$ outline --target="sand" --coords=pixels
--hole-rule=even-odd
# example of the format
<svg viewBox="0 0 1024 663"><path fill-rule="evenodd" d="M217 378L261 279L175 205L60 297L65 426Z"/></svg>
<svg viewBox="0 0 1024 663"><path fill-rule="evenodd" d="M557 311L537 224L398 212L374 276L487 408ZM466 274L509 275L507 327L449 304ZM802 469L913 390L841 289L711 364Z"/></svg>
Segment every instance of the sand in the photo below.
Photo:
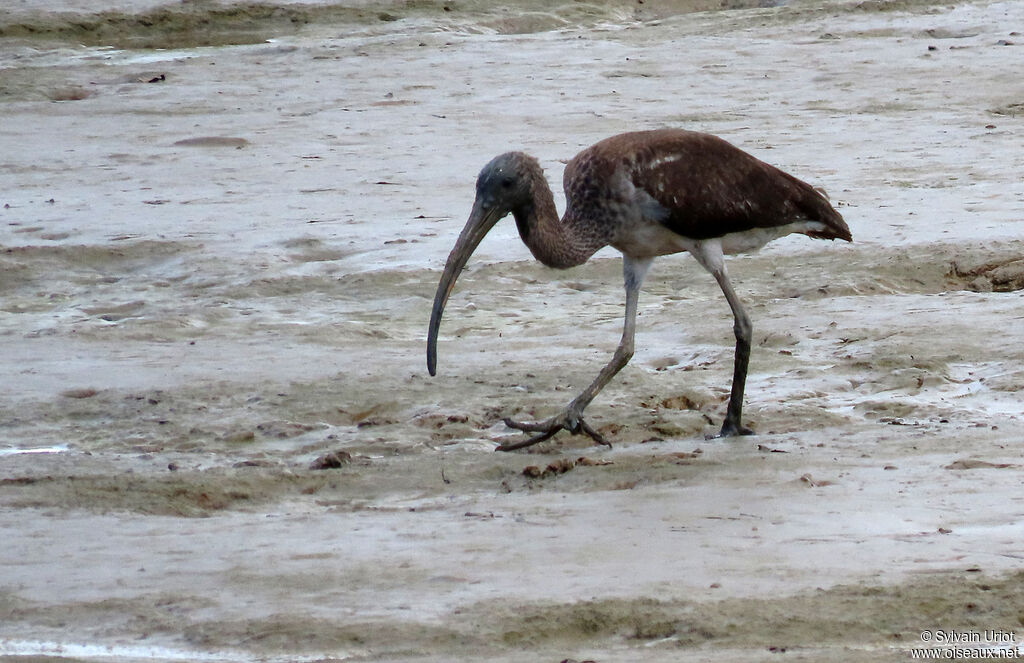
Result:
<svg viewBox="0 0 1024 663"><path fill-rule="evenodd" d="M504 10L472 3L245 4L125 0L98 12L87 3L22 2L0 13L0 375L0 659L102 661L641 661L899 661L937 632L990 634L972 647L1011 648L1024 633L1022 434L1024 239L1020 3L805 2L717 11L686 3L520 4ZM641 296L636 357L587 410L588 421L615 444L610 450L566 434L526 452L495 453L495 445L520 438L500 418L541 418L555 413L594 377L618 343L623 307L620 259L608 249L580 268L557 273L534 262L508 219L487 237L458 283L442 324L437 377L426 375L424 336L440 269L471 207L475 174L495 153L521 148L539 157L557 191L563 163L581 148L612 133L664 125L711 132L827 190L853 230L853 245L789 237L728 264L756 331L744 417L757 436L730 440L705 439L721 425L732 370L732 317L712 278L685 254L657 260Z"/></svg>

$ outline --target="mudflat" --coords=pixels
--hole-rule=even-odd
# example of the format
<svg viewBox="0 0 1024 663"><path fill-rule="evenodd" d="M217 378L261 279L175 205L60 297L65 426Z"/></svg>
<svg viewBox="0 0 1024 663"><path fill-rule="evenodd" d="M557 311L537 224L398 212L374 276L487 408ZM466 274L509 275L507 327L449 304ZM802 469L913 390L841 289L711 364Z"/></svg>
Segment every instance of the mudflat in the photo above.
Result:
<svg viewBox="0 0 1024 663"><path fill-rule="evenodd" d="M669 3L380 3L166 4L140 0L118 4L24 2L0 13L0 403L0 659L109 661L654 661L896 661L933 644L1007 650L1024 630L1022 405L1024 249L1020 2L795 2L779 7ZM851 245L791 237L727 262L756 333L744 412L753 437L716 441L732 372L732 317L715 281L686 254L658 259L641 293L636 356L586 412L611 449L563 433L528 452L494 453L496 445L519 437L500 420L550 417L591 381L619 341L623 310L621 261L608 249L577 269L553 272L534 262L507 219L483 242L456 286L442 322L437 377L426 375L425 340L431 302L444 261L471 208L475 173L495 154L517 148L538 156L557 192L564 162L582 148L613 133L666 126L711 132L827 191L855 236Z"/></svg>

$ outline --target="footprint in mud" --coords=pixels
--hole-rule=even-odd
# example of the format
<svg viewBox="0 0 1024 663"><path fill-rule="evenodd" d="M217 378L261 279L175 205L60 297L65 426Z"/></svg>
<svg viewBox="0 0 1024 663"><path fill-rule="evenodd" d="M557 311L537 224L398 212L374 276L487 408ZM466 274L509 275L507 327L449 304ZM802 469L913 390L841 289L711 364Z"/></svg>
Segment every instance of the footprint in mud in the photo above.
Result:
<svg viewBox="0 0 1024 663"><path fill-rule="evenodd" d="M71 233L60 231L47 232L45 227L41 226L30 226L17 228L12 232L23 234L36 234L39 239L50 241L59 241L71 237ZM46 202L53 202L53 198Z"/></svg>
<svg viewBox="0 0 1024 663"><path fill-rule="evenodd" d="M324 243L321 239L310 237L300 237L283 242L282 246L295 252L289 255L289 259L298 262L325 262L343 259L360 252L349 248L340 248Z"/></svg>
<svg viewBox="0 0 1024 663"><path fill-rule="evenodd" d="M85 308L81 309L88 315L95 316L105 321L114 322L137 315L139 311L144 308L146 302L139 300L117 305L109 305Z"/></svg>
<svg viewBox="0 0 1024 663"><path fill-rule="evenodd" d="M213 136L204 136L182 139L174 142L173 146L196 147L226 147L240 149L249 145L250 143L247 139L239 137Z"/></svg>
<svg viewBox="0 0 1024 663"><path fill-rule="evenodd" d="M943 466L943 469L952 470L992 469L1001 469L1018 467L1017 465L1009 463L994 463L978 459L973 459L968 458L964 459L958 459L947 465Z"/></svg>
<svg viewBox="0 0 1024 663"><path fill-rule="evenodd" d="M269 438L283 439L287 439L299 436L311 431L325 429L329 426L322 424L305 424L296 422L280 420L262 422L256 426L256 430L262 435Z"/></svg>

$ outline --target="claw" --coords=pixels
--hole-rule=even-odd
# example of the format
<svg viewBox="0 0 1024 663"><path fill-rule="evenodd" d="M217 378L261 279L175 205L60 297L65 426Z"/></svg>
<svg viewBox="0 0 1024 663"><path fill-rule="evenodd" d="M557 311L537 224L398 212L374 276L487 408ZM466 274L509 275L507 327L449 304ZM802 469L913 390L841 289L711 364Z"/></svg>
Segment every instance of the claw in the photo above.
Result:
<svg viewBox="0 0 1024 663"><path fill-rule="evenodd" d="M495 449L499 451L512 451L520 449L548 440L563 429L576 436L582 432L586 434L599 444L612 447L608 441L581 418L567 415L563 416L557 416L543 422L518 422L508 418L503 419L506 426L526 432L541 433L519 442L502 444Z"/></svg>
<svg viewBox="0 0 1024 663"><path fill-rule="evenodd" d="M597 443L605 446L612 447L611 443L608 441L599 433L591 427L584 421L580 418L579 423L583 431ZM577 432L573 434L578 434L578 430Z"/></svg>

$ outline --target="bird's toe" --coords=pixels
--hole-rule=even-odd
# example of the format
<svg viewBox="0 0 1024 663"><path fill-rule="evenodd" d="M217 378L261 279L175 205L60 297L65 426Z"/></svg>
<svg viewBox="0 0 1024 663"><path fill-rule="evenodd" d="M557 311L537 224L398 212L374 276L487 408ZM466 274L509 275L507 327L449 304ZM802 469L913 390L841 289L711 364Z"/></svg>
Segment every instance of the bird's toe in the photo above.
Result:
<svg viewBox="0 0 1024 663"><path fill-rule="evenodd" d="M507 426L511 428L525 432L547 432L551 427L550 422L534 422L516 421L508 417L503 418L503 423Z"/></svg>
<svg viewBox="0 0 1024 663"><path fill-rule="evenodd" d="M756 434L754 430L741 424L732 423L727 421L723 425L718 435L711 437L718 438L722 438L744 436Z"/></svg>
<svg viewBox="0 0 1024 663"><path fill-rule="evenodd" d="M524 448L549 439L561 430L565 430L574 435L586 434L596 442L610 447L611 445L604 437L583 420L579 414L571 411L567 411L545 421L537 422L524 422L516 421L506 417L503 421L507 427L529 433L536 433L536 435L519 442L503 444L497 447L497 451L510 451Z"/></svg>

